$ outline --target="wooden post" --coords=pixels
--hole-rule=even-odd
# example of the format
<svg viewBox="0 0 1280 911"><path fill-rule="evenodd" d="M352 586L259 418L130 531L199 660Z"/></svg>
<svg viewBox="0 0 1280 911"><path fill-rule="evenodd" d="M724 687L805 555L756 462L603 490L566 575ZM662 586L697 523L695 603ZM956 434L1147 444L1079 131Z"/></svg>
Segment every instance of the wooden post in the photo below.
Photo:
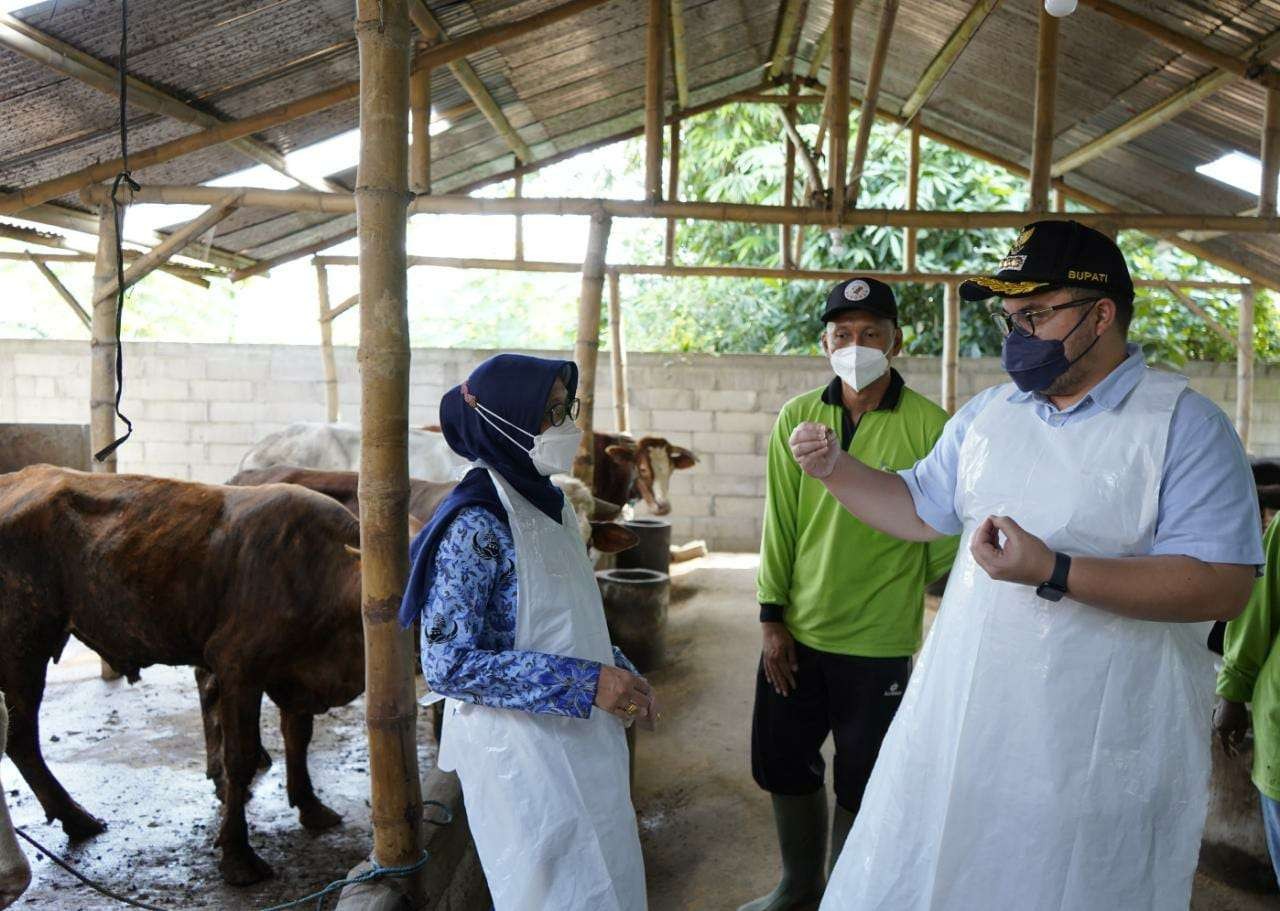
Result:
<svg viewBox="0 0 1280 911"><path fill-rule="evenodd" d="M957 407L958 349L959 310L960 306L959 286L957 282L947 282L944 286L943 352L942 357L942 407L950 414L954 414Z"/></svg>
<svg viewBox="0 0 1280 911"><path fill-rule="evenodd" d="M515 218L514 257L516 261L523 261L525 257L523 223L523 217L517 213ZM513 194L515 198L523 198L523 175L518 173L514 179Z"/></svg>
<svg viewBox="0 0 1280 911"><path fill-rule="evenodd" d="M1280 173L1280 91L1269 89L1266 94L1261 150L1262 172L1257 215L1269 217L1277 214L1277 180Z"/></svg>
<svg viewBox="0 0 1280 911"><path fill-rule="evenodd" d="M99 206L98 242L93 280L94 288L91 323L90 428L91 452L97 453L112 443L116 437L115 401L116 383L116 367L117 299L100 295L101 290L117 284L117 238L124 219L125 206L120 206L118 223L113 203L109 200ZM92 460L91 472L114 474L117 470L117 455L113 452L105 461ZM100 659L101 679L113 680L123 676L104 659Z"/></svg>
<svg viewBox="0 0 1280 911"><path fill-rule="evenodd" d="M1036 71L1033 147L1031 159L1029 211L1035 213L1049 212L1048 194L1051 180L1058 46L1059 19L1051 15L1041 6L1039 10L1039 24Z"/></svg>
<svg viewBox="0 0 1280 911"><path fill-rule="evenodd" d="M796 145L789 132L786 135L784 176L783 187L783 204L788 207L794 204L794 192L796 157ZM793 229L791 225L782 225L779 230L780 266L784 269L792 269L796 266L793 259L792 240ZM794 117L794 105L789 105L785 113Z"/></svg>
<svg viewBox="0 0 1280 911"><path fill-rule="evenodd" d="M359 483L362 598L366 669L366 728L368 733L374 860L384 866L410 865L420 859L422 803L417 758L414 647L410 633L400 629L396 618L408 571L408 493L407 444L410 361L405 248L408 161L409 23L406 0L356 0L356 28L360 69L359 122L361 126L360 155L355 194L359 245L361 405L362 441ZM412 878L414 907L421 903L421 876Z"/></svg>
<svg viewBox="0 0 1280 911"><path fill-rule="evenodd" d="M668 201L675 202L679 197L679 176L682 123L678 117L670 125L669 143L670 149L668 183ZM674 259L676 228L676 220L669 218L666 223L665 250L665 264L674 265Z"/></svg>
<svg viewBox="0 0 1280 911"><path fill-rule="evenodd" d="M410 75L410 99L412 136L410 190L416 194L429 194L431 190L430 144L431 94L431 69L421 66Z"/></svg>
<svg viewBox="0 0 1280 911"><path fill-rule="evenodd" d="M834 0L831 24L832 42L830 69L831 102L828 111L829 120L828 185L831 197L831 207L838 217L845 210L849 135L849 82L853 0Z"/></svg>
<svg viewBox="0 0 1280 911"><path fill-rule="evenodd" d="M868 65L867 75L847 192L848 205L856 207L869 144L870 135L875 121L880 85L898 6L897 0L884 0L876 38Z"/></svg>
<svg viewBox="0 0 1280 911"><path fill-rule="evenodd" d="M1247 451L1249 444L1251 421L1254 374L1254 333L1255 293L1252 285L1247 285L1241 293L1238 336L1236 406L1236 429Z"/></svg>
<svg viewBox="0 0 1280 911"><path fill-rule="evenodd" d="M646 199L651 203L661 200L662 127L664 118L664 63L666 47L666 0L649 0L646 40L645 99L645 139L646 143L645 172Z"/></svg>
<svg viewBox="0 0 1280 911"><path fill-rule="evenodd" d="M327 270L324 265L317 264L315 268L317 280L319 307L319 325L321 337L321 353L325 382L326 420L330 423L337 423L339 415L339 404L337 375L332 333L332 318Z"/></svg>
<svg viewBox="0 0 1280 911"><path fill-rule="evenodd" d="M907 207L913 210L917 208L918 200L920 157L920 127L919 118L911 120L909 140L907 199ZM908 272L915 271L916 267L917 241L917 231L913 228L907 228L905 235L903 269Z"/></svg>
<svg viewBox="0 0 1280 911"><path fill-rule="evenodd" d="M606 253L612 218L600 212L591 218L587 252L583 267L575 357L579 370L578 398L582 401L578 425L583 432L582 446L574 461L573 475L590 487L593 481L594 469L594 445L593 432L594 422L595 382L599 343L600 318Z"/></svg>
<svg viewBox="0 0 1280 911"><path fill-rule="evenodd" d="M630 433L627 373L627 357L620 299L619 274L611 269L608 273L609 285L609 309L615 426L619 433Z"/></svg>

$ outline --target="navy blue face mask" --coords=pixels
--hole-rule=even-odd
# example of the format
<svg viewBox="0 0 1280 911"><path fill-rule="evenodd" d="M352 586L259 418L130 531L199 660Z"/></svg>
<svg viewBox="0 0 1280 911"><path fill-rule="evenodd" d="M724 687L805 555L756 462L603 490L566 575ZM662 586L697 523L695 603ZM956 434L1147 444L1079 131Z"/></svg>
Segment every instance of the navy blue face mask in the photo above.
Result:
<svg viewBox="0 0 1280 911"><path fill-rule="evenodd" d="M1003 344L1001 362L1003 367L1022 392L1038 392L1048 388L1052 383L1089 352L1097 341L1097 337L1079 356L1071 360L1066 357L1064 341L1082 325L1097 304L1096 300L1072 329L1063 339L1043 339L1032 336L1023 336L1015 330L1006 336Z"/></svg>

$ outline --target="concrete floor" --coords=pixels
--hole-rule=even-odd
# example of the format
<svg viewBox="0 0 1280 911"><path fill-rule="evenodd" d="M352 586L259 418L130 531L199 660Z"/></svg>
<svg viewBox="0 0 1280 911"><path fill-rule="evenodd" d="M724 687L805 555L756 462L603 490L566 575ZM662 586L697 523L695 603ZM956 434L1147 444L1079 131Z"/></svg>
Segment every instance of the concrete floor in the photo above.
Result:
<svg viewBox="0 0 1280 911"><path fill-rule="evenodd" d="M264 709L263 741L277 762L257 780L248 815L252 843L277 872L277 878L246 890L222 886L212 843L219 807L206 778L197 698L189 669L148 668L137 685L99 680L97 657L72 643L62 663L52 669L42 716L42 740L51 769L80 803L112 825L106 834L71 848L58 826L45 823L40 807L7 758L0 767L15 822L92 877L135 898L173 909L253 909L299 897L345 875L369 850L367 763L362 699L317 720L310 767L319 795L345 818L344 826L312 837L300 828L286 801L283 784L283 751L275 709ZM754 555L716 555L674 568L667 666L649 676L663 699L664 722L659 733L639 733L636 798L653 910L731 909L773 887L779 869L767 798L751 781L748 751L752 694L759 644L754 601ZM93 893L31 850L34 884L16 908L103 909L123 907ZM1280 907L1280 899L1248 895L1199 878L1193 911L1252 911ZM434 761L434 747L423 732L423 765Z"/></svg>

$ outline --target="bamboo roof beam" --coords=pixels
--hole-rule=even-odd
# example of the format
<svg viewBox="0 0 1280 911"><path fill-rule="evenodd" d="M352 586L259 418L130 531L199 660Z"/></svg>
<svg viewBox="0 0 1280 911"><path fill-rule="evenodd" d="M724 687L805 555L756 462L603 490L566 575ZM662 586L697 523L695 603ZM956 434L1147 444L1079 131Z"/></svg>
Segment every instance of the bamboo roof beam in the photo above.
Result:
<svg viewBox="0 0 1280 911"><path fill-rule="evenodd" d="M1261 173L1259 199L1257 210L1259 216L1273 216L1277 214L1277 181L1280 176L1280 91L1273 89L1267 89L1261 143Z"/></svg>
<svg viewBox="0 0 1280 911"><path fill-rule="evenodd" d="M811 81L816 78L822 66L828 59L831 47L832 37L830 22L828 22L815 46L813 55L808 65L806 79Z"/></svg>
<svg viewBox="0 0 1280 911"><path fill-rule="evenodd" d="M46 264L67 263L91 263L95 261L94 254L78 252L35 253L29 251L0 251L0 262L13 261L29 261L33 258ZM210 283L205 276L218 276L224 274L217 270L171 263L167 263L159 269L180 279L204 288L210 287ZM125 250L125 261L132 263L145 254L132 250Z"/></svg>
<svg viewBox="0 0 1280 911"><path fill-rule="evenodd" d="M662 199L662 126L665 113L664 98L664 62L666 43L666 0L648 0L648 10L646 26L646 50L644 91L645 181L645 198L652 203Z"/></svg>
<svg viewBox="0 0 1280 911"><path fill-rule="evenodd" d="M828 154L828 189L830 193L832 210L838 214L844 211L846 199L846 168L848 160L849 94L850 54L852 31L853 0L833 0L831 23L832 41L830 78L831 96L827 111L829 149Z"/></svg>
<svg viewBox="0 0 1280 911"><path fill-rule="evenodd" d="M1200 62L1234 74L1240 78L1250 80L1272 89L1280 89L1280 70L1261 62L1243 60L1209 46L1195 38L1165 26L1108 0L1080 0L1081 4L1146 34L1172 49L1179 51Z"/></svg>
<svg viewBox="0 0 1280 911"><path fill-rule="evenodd" d="M33 254L28 253L28 258L36 267L70 308L83 325L92 332L92 319L79 302L52 271L47 264Z"/></svg>
<svg viewBox="0 0 1280 911"><path fill-rule="evenodd" d="M432 71L424 67L412 72L410 80L411 137L410 158L410 191L416 194L427 194L431 192L431 140L430 131L431 109L431 83Z"/></svg>
<svg viewBox="0 0 1280 911"><path fill-rule="evenodd" d="M118 97L119 78L115 67L47 34L8 14L0 13L0 45L113 97ZM130 105L186 123L207 128L224 122L220 118L198 109L176 97L132 76L127 76L127 99ZM339 189L341 185L327 181L317 181L300 176L290 170L283 155L263 141L247 136L230 143L237 151L303 185L319 189Z"/></svg>
<svg viewBox="0 0 1280 911"><path fill-rule="evenodd" d="M779 21L769 67L767 72L769 79L776 79L784 75L785 66L800 17L801 9L803 5L802 0L785 0L779 12Z"/></svg>
<svg viewBox="0 0 1280 911"><path fill-rule="evenodd" d="M1193 82L1111 130L1079 147L1054 163L1050 172L1056 177L1075 169L1114 148L1124 144L1170 121L1204 98L1208 97L1240 77L1228 70L1217 69ZM1252 46L1240 59L1247 62L1257 61L1268 62L1280 53L1280 31L1276 31Z"/></svg>
<svg viewBox="0 0 1280 911"><path fill-rule="evenodd" d="M1031 154L1029 211L1037 214L1049 211L1050 170L1052 161L1058 58L1059 18L1052 15L1042 6L1039 11L1039 23L1037 48L1033 140Z"/></svg>
<svg viewBox="0 0 1280 911"><path fill-rule="evenodd" d="M231 281L236 282L252 277L264 274L276 267L306 256L313 255L331 247L348 241L356 237L357 230L353 228L332 237L311 243L305 246L259 262L253 266L231 272L230 277Z"/></svg>
<svg viewBox="0 0 1280 911"><path fill-rule="evenodd" d="M1221 337L1239 353L1246 353L1249 358L1253 356L1252 352L1246 352L1241 346L1240 339L1228 330L1193 299L1172 282L1164 284L1164 289L1168 291L1211 329Z"/></svg>
<svg viewBox="0 0 1280 911"><path fill-rule="evenodd" d="M849 207L856 207L869 144L870 135L875 119L881 80L886 62L898 6L898 0L883 0L877 33L868 67L847 192Z"/></svg>
<svg viewBox="0 0 1280 911"><path fill-rule="evenodd" d="M447 64L454 77L493 127L522 162L534 159L532 151L507 118L498 104L473 68L462 56ZM409 0L409 14L414 24L431 43L446 43L450 38L439 21L422 0Z"/></svg>
<svg viewBox="0 0 1280 911"><path fill-rule="evenodd" d="M124 288L128 288L158 268L231 214L238 208L239 202L236 194L229 194L219 203L174 231L161 243L132 263L123 275ZM103 300L115 297L120 287L119 282L113 278L94 296L94 305Z"/></svg>
<svg viewBox="0 0 1280 911"><path fill-rule="evenodd" d="M673 75L676 91L676 100L679 109L683 110L689 106L689 90L683 0L670 0L669 11Z"/></svg>
<svg viewBox="0 0 1280 911"><path fill-rule="evenodd" d="M815 94L784 94L746 93L735 95L732 100L736 103L755 104L772 104L786 106L800 104L814 105L824 103L825 95Z"/></svg>
<svg viewBox="0 0 1280 911"><path fill-rule="evenodd" d="M977 0L973 5L939 52L926 68L915 88L904 103L899 113L905 120L911 120L922 109L989 16L999 4L1000 0Z"/></svg>
<svg viewBox="0 0 1280 911"><path fill-rule="evenodd" d="M794 148L806 170L808 177L808 182L820 195L823 190L822 178L812 151L802 137L795 123L792 111L788 108L779 108L784 129L790 141L790 147Z"/></svg>
<svg viewBox="0 0 1280 911"><path fill-rule="evenodd" d="M510 41L534 31L559 22L595 7L603 5L611 0L570 0L559 5L513 21L481 29L433 46L415 60L413 68L424 67L430 69L450 64L476 52ZM410 4L411 18L414 5L419 5L416 1Z"/></svg>

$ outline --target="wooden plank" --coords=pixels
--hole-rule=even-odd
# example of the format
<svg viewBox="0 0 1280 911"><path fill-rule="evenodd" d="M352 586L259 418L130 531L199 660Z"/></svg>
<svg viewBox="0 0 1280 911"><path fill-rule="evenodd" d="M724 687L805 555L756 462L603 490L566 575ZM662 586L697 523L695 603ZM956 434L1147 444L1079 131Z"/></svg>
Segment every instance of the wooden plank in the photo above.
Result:
<svg viewBox="0 0 1280 911"><path fill-rule="evenodd" d="M911 120L925 105L991 13L1001 0L977 0L941 49L926 68L916 86L903 104L899 113L905 120Z"/></svg>
<svg viewBox="0 0 1280 911"><path fill-rule="evenodd" d="M1042 6L1039 11L1039 25L1037 49L1033 141L1031 154L1029 211L1035 213L1049 212L1050 169L1052 161L1058 57L1059 18L1051 15Z"/></svg>

